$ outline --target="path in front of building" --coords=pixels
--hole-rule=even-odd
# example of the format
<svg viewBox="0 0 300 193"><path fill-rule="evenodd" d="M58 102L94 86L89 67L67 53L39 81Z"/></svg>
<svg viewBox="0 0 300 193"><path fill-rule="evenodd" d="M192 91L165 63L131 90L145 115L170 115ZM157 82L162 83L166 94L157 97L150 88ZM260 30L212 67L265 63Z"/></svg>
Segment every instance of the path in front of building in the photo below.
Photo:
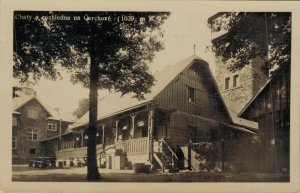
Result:
<svg viewBox="0 0 300 193"><path fill-rule="evenodd" d="M161 173L141 174L137 174L133 173L133 170L120 170L102 169L101 167L100 172L102 177L101 182L278 182L289 182L289 177L288 175L260 174L262 173L250 174L228 174L220 173L198 172L182 171L178 173ZM35 181L46 182L82 182L86 181L86 175L87 171L86 167L82 168L72 168L52 169L48 169L30 168L27 166L13 166L12 179L14 181L29 181L37 182Z"/></svg>

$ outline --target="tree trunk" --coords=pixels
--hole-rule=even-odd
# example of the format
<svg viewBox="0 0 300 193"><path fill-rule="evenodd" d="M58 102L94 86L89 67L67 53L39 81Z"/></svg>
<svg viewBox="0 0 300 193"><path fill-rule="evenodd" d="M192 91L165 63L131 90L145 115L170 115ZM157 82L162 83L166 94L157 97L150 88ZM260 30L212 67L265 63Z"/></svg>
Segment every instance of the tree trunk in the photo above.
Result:
<svg viewBox="0 0 300 193"><path fill-rule="evenodd" d="M96 132L97 124L96 126L98 107L97 109L98 101L98 90L97 86L98 80L98 67L95 60L95 54L94 47L92 44L90 54L90 88L89 101L90 99L89 108L89 123L87 132L88 136L87 157L87 180L91 181L100 179L101 178L97 165L96 144Z"/></svg>

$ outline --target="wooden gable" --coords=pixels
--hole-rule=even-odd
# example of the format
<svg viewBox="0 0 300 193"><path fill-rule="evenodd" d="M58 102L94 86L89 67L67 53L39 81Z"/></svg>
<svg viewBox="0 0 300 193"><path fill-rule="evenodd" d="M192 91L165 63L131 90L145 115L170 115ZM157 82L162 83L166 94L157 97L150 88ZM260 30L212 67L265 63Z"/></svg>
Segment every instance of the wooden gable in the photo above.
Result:
<svg viewBox="0 0 300 193"><path fill-rule="evenodd" d="M37 98L34 97L30 99L19 105L15 110L16 111L24 112L22 114L29 108L38 109L39 112L43 114L46 114L46 117L53 116L50 113L44 106Z"/></svg>
<svg viewBox="0 0 300 193"><path fill-rule="evenodd" d="M210 71L208 64L202 60L195 59L182 72L177 75L175 79L168 84L155 98L155 100L159 105L178 110L183 112L200 116L221 121L228 122L232 123L230 116L224 103L219 92L215 81ZM192 97L189 95L193 95Z"/></svg>
<svg viewBox="0 0 300 193"><path fill-rule="evenodd" d="M259 117L264 116L268 114L273 112L284 111L289 111L290 107L290 69L284 70L282 69L277 71L277 74L272 77L260 91L256 96L254 96L239 114L240 117L254 121L258 121Z"/></svg>

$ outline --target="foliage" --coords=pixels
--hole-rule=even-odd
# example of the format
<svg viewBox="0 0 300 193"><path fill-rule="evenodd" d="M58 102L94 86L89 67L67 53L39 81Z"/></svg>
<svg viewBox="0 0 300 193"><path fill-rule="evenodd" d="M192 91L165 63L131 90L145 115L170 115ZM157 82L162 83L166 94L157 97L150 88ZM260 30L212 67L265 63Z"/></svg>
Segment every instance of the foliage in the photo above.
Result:
<svg viewBox="0 0 300 193"><path fill-rule="evenodd" d="M72 114L78 118L81 118L84 114L88 112L89 108L89 100L88 98L85 98L81 99L78 103L78 107L74 110Z"/></svg>
<svg viewBox="0 0 300 193"><path fill-rule="evenodd" d="M233 71L238 70L249 64L255 57L260 57L266 61L262 66L262 69L266 72L277 65L284 68L290 66L291 58L291 13L283 12L236 12L227 12L223 13L220 13L220 17L211 23L210 27L215 31L228 30L228 33L213 41L214 50L217 56L221 56L222 61L225 63L230 62L229 69Z"/></svg>
<svg viewBox="0 0 300 193"><path fill-rule="evenodd" d="M112 89L120 92L124 95L132 91L138 99L142 99L146 93L150 93L150 88L154 83L154 78L149 72L147 64L153 60L155 53L163 49L161 26L168 17L170 13L154 12L39 12L18 11L14 13L14 60L13 75L21 81L25 81L30 77L36 81L43 77L55 80L56 78L61 77L58 62L62 68L72 72L72 79L73 83L80 83L84 86L90 88L89 103L89 123L87 131L88 137L87 160L88 166L87 180L96 180L100 178L100 173L98 172L96 156L96 133L98 97L98 89Z"/></svg>
<svg viewBox="0 0 300 193"><path fill-rule="evenodd" d="M24 81L30 76L36 81L43 77L55 80L61 76L57 63L61 64L62 68L72 72L72 81L75 83L81 82L85 87L89 86L89 63L88 58L93 50L96 56L95 60L99 69L99 76L98 89L112 89L119 91L123 94L134 92L138 98L143 98L143 94L148 93L154 81L153 77L149 72L147 64L152 62L155 53L163 48L161 26L167 18L170 13L152 12L39 12L27 12L17 11L14 15L28 15L33 16L31 20L14 19L14 60L15 64L13 68L14 77ZM134 17L135 21L120 21L122 17L130 18ZM80 20L74 20L74 17L80 17ZM97 18L102 20L107 19L106 21L96 21ZM140 18L145 18L144 23Z"/></svg>
<svg viewBox="0 0 300 193"><path fill-rule="evenodd" d="M19 87L15 86L13 86L12 94L12 98L20 97L19 96L18 91L19 91L23 90Z"/></svg>

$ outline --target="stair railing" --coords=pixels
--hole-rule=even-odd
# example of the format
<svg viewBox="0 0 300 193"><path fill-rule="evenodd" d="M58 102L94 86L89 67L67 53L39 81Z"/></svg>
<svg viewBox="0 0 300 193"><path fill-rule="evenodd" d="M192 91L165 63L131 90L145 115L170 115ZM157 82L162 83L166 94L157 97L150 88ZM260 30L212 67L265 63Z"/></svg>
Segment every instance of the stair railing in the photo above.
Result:
<svg viewBox="0 0 300 193"><path fill-rule="evenodd" d="M115 144L114 144L112 145L111 145L107 148L103 149L103 146L99 148L96 149L96 153L98 150L104 149L102 151L98 153L100 156L100 158L102 158L101 155L102 154L109 150L110 149L115 148ZM86 153L84 158L88 157L87 156L87 155Z"/></svg>
<svg viewBox="0 0 300 193"><path fill-rule="evenodd" d="M115 148L115 144L112 144L114 145L111 145L107 148L103 149L103 147L97 149L97 150L104 149L102 151L98 153L100 156L101 158L101 154L102 154L111 149Z"/></svg>
<svg viewBox="0 0 300 193"><path fill-rule="evenodd" d="M164 139L163 137L161 140L166 147L167 147L171 154L172 167L174 167L175 163L178 159L178 157L177 156L171 148ZM162 151L165 155L165 152L164 152L162 147Z"/></svg>

